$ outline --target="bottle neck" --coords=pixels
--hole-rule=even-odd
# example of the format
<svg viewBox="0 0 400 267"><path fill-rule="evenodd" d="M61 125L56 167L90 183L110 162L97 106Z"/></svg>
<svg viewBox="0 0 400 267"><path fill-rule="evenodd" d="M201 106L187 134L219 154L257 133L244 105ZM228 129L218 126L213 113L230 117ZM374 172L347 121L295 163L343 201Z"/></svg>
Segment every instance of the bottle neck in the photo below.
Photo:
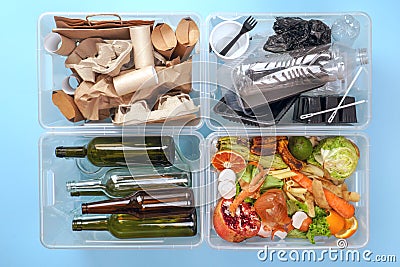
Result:
<svg viewBox="0 0 400 267"><path fill-rule="evenodd" d="M73 220L72 225L72 230L74 231L91 230L104 231L108 230L108 216L95 216L91 217L78 217Z"/></svg>
<svg viewBox="0 0 400 267"><path fill-rule="evenodd" d="M82 193L89 192L104 192L105 188L101 180L88 180L86 181L81 181L77 182L73 181L67 182L66 185L67 191L71 193L70 194L74 196L78 196Z"/></svg>
<svg viewBox="0 0 400 267"><path fill-rule="evenodd" d="M137 202L131 197L127 198L122 198L110 200L105 200L96 202L88 203L83 203L81 206L82 214L106 214L127 213L134 214L138 211Z"/></svg>
<svg viewBox="0 0 400 267"><path fill-rule="evenodd" d="M87 149L83 146L77 147L67 147L59 146L61 147L57 147L55 151L56 157L62 158L67 157L65 158L71 157L78 158L82 158L86 157L87 153Z"/></svg>

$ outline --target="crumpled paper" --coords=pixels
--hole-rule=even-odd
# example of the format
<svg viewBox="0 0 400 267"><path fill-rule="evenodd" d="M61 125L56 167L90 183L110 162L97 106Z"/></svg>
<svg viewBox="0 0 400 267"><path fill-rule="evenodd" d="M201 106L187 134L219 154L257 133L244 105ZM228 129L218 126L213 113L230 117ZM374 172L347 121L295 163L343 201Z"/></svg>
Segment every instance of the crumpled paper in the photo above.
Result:
<svg viewBox="0 0 400 267"><path fill-rule="evenodd" d="M128 102L131 95L124 97L119 97L116 92L111 79L104 75L100 75L95 83L84 81L78 86L75 92L74 99L75 103L84 117L90 120L102 120L108 118L110 115L110 108L118 107L119 105L124 104Z"/></svg>

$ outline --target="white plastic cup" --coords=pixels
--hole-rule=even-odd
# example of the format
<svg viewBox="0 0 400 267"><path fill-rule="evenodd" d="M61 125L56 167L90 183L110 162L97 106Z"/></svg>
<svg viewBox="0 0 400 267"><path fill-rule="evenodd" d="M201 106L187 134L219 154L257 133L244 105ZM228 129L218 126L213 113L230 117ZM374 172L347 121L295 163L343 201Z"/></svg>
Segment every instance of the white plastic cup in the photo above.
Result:
<svg viewBox="0 0 400 267"><path fill-rule="evenodd" d="M225 56L218 53L223 50L230 42L240 31L243 25L237 22L229 20L230 21L224 21L216 25L211 32L209 39L210 46L214 53L220 58L226 60L231 60L236 59L243 55L247 50L249 46L249 34L247 33L243 34L238 40L232 47Z"/></svg>

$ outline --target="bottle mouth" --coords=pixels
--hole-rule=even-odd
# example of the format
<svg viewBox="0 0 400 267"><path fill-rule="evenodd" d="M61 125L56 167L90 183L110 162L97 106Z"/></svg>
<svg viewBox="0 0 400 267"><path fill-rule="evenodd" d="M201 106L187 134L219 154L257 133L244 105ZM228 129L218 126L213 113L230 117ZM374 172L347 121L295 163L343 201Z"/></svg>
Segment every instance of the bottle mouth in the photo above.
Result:
<svg viewBox="0 0 400 267"><path fill-rule="evenodd" d="M63 158L67 156L67 149L64 147L58 147L55 149L55 153L56 157Z"/></svg>
<svg viewBox="0 0 400 267"><path fill-rule="evenodd" d="M80 219L74 219L72 223L72 230L75 231L82 231L82 220Z"/></svg>
<svg viewBox="0 0 400 267"><path fill-rule="evenodd" d="M58 146L60 147L56 147L55 152L56 157L60 158L71 157L75 157L82 158L86 157L86 149L83 147L70 147Z"/></svg>
<svg viewBox="0 0 400 267"><path fill-rule="evenodd" d="M87 203L83 203L81 206L81 210L82 214L88 214L88 210Z"/></svg>
<svg viewBox="0 0 400 267"><path fill-rule="evenodd" d="M368 53L367 48L362 48L358 50L358 57L357 59L360 64L361 65L365 65L369 63Z"/></svg>
<svg viewBox="0 0 400 267"><path fill-rule="evenodd" d="M67 192L73 193L73 190L74 192L76 188L75 186L75 182L73 181L69 181L67 182L66 183L66 188Z"/></svg>

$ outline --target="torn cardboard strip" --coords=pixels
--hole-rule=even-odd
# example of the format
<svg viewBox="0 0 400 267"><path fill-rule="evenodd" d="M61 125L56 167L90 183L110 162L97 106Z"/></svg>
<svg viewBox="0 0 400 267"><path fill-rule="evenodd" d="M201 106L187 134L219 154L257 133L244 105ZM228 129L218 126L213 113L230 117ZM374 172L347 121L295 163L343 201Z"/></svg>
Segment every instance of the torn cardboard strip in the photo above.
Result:
<svg viewBox="0 0 400 267"><path fill-rule="evenodd" d="M183 18L179 23L177 27L175 32L177 41L177 45L173 54L173 57L180 57L181 61L185 61L190 55L195 46L198 41L200 36L200 32L195 22L190 18Z"/></svg>
<svg viewBox="0 0 400 267"><path fill-rule="evenodd" d="M58 107L60 111L68 120L72 122L76 122L84 120L84 118L82 114L75 103L74 100L73 96L67 95L64 91L60 90L57 90L52 92L52 100L54 104Z"/></svg>
<svg viewBox="0 0 400 267"><path fill-rule="evenodd" d="M170 59L174 51L177 44L177 40L175 34L173 30L168 24L162 23L156 26L153 30L151 36L151 40L155 50L165 57L168 61Z"/></svg>

